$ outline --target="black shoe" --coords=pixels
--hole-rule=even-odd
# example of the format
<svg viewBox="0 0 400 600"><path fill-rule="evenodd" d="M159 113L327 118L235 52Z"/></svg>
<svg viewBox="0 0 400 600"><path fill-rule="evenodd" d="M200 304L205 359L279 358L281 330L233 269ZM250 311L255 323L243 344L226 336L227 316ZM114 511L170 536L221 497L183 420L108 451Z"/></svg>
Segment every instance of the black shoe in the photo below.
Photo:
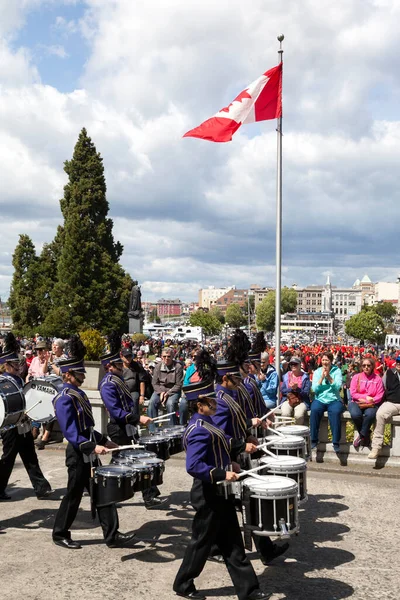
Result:
<svg viewBox="0 0 400 600"><path fill-rule="evenodd" d="M59 539L53 539L53 541L56 545L69 549L81 549L82 547L79 543L68 538L57 540Z"/></svg>
<svg viewBox="0 0 400 600"><path fill-rule="evenodd" d="M260 590L256 590L250 594L246 599L247 600L267 600L270 596L270 594L268 594Z"/></svg>
<svg viewBox="0 0 400 600"><path fill-rule="evenodd" d="M206 596L196 590L192 592L184 593L176 592L176 593L178 596L192 600L206 600Z"/></svg>
<svg viewBox="0 0 400 600"><path fill-rule="evenodd" d="M273 560L286 552L289 547L289 543L283 543L285 544L279 545L274 543L272 553L266 556L260 556L260 559L263 564L266 565L273 561Z"/></svg>
<svg viewBox="0 0 400 600"><path fill-rule="evenodd" d="M6 493L7 492L4 492L0 493L0 501L4 501L11 500L11 496Z"/></svg>
<svg viewBox="0 0 400 600"><path fill-rule="evenodd" d="M43 500L48 498L48 497L54 493L54 490L50 489L49 489L39 495L37 495L37 499L39 500Z"/></svg>
<svg viewBox="0 0 400 600"><path fill-rule="evenodd" d="M168 499L166 498L160 499L162 498L153 498L144 502L146 509L151 509L158 508L162 505L167 502Z"/></svg>
<svg viewBox="0 0 400 600"><path fill-rule="evenodd" d="M122 534L124 533L117 532L113 541L106 544L110 548L115 548L122 547L129 543L130 542L136 537L136 533L126 534Z"/></svg>
<svg viewBox="0 0 400 600"><path fill-rule="evenodd" d="M212 555L208 556L207 561L211 562L215 562L220 564L225 562L223 556L221 555L217 555L211 556Z"/></svg>

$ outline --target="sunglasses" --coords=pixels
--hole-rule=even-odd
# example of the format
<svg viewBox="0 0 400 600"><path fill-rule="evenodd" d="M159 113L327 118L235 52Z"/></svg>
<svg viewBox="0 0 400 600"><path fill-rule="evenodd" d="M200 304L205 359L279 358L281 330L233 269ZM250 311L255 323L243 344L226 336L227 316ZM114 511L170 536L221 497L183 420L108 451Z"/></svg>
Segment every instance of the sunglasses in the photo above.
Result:
<svg viewBox="0 0 400 600"><path fill-rule="evenodd" d="M362 365L363 368L368 367L372 368L372 364L367 363Z"/></svg>

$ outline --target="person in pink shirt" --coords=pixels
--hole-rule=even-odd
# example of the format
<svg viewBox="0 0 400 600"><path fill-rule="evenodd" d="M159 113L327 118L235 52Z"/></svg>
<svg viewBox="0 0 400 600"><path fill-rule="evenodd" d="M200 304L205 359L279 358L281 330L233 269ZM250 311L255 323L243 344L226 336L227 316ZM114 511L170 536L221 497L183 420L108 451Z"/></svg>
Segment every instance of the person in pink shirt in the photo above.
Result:
<svg viewBox="0 0 400 600"><path fill-rule="evenodd" d="M383 400L385 391L381 377L374 372L375 366L375 360L371 357L364 357L361 364L361 372L353 376L350 386L350 392L352 400L348 405L348 409L357 430L358 434L353 443L354 448L358 449L361 446L370 446L371 438L371 427L375 419L376 413Z"/></svg>
<svg viewBox="0 0 400 600"><path fill-rule="evenodd" d="M26 382L35 377L41 377L48 374L48 368L49 354L46 342L39 341L36 345L37 356L33 358L33 359L29 367Z"/></svg>

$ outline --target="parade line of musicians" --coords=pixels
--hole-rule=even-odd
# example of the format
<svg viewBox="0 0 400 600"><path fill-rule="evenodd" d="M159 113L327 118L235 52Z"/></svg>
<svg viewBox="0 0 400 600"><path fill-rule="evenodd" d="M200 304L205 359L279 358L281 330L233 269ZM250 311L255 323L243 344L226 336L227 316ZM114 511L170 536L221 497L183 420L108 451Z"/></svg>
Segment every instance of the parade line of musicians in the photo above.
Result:
<svg viewBox="0 0 400 600"><path fill-rule="evenodd" d="M258 600L269 597L260 588L256 574L246 554L234 500L217 493L217 484L222 481L235 482L238 478L237 472L247 465L248 456L257 450L257 438L250 436L250 429L270 425L270 420L259 420L268 410L254 378L259 371L264 342L256 339L252 348L246 335L238 330L232 337L224 360L218 362L205 350L198 351L193 379L183 389L191 416L184 434L187 472L194 478L190 497L195 513L192 526L192 535L172 588L178 596L202 600L205 596L195 588L194 579L199 576L208 560L226 564L239 600ZM110 336L108 353L100 358L106 373L99 386L100 393L110 417L107 429L108 438L95 430L91 404L81 387L85 378L84 356L85 348L78 335L71 337L66 358L57 362L64 385L53 401L55 414L63 435L68 442L66 450L66 464L68 471L67 491L56 514L52 536L55 544L66 549L80 549L81 545L72 539L70 529L76 517L84 491L91 490L91 474L100 456L105 455L109 450L138 440L137 424L155 426L150 417L139 415L138 405L124 380L120 340L117 336ZM39 466L32 433L23 420L15 427L2 431L3 453L0 463L0 500L10 500L6 488L17 454L21 457L38 498L46 498L52 491ZM94 499L92 494L92 506L97 513L108 548L127 546L136 535L119 532L116 504L93 506ZM0 360L2 377L9 378L22 390L25 381L20 377L19 346L13 335L8 333ZM269 537L253 536L257 551L264 565L287 550L288 544L276 545ZM153 486L142 495L146 508L157 508L164 502L157 487ZM171 354L167 352L163 359L161 370L167 382ZM171 394L160 392L158 402L166 405ZM171 415L171 424L176 424L176 415Z"/></svg>

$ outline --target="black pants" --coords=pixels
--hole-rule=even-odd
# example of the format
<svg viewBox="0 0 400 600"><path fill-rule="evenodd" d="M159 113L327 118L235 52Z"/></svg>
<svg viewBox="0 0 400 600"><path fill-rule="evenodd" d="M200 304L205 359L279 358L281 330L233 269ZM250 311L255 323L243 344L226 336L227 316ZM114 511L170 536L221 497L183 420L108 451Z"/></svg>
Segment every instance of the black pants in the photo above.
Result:
<svg viewBox="0 0 400 600"><path fill-rule="evenodd" d="M66 465L68 469L68 477L67 492L62 501L56 516L53 531L53 539L58 540L66 538L71 538L70 528L76 517L82 497L85 488L89 489L90 468L90 463L84 462L83 454L69 443L66 450ZM118 515L115 505L97 507L97 511L99 519L103 532L105 542L109 543L113 541L118 530Z"/></svg>
<svg viewBox="0 0 400 600"><path fill-rule="evenodd" d="M215 542L223 556L239 600L243 600L259 587L258 579L250 562L246 556L235 508L232 501L216 495L214 486L195 479L191 491L191 503L196 512L192 525L192 538L187 547L182 563L174 581L173 588L175 592L186 594L195 591L194 579L200 575L205 565L212 546Z"/></svg>
<svg viewBox="0 0 400 600"><path fill-rule="evenodd" d="M51 488L50 484L45 478L40 468L34 444L33 434L30 431L25 434L19 434L17 426L2 433L3 450L3 454L0 460L0 492L4 492L6 488L18 454L19 454L30 479L36 495L40 496Z"/></svg>
<svg viewBox="0 0 400 600"><path fill-rule="evenodd" d="M128 436L124 428L116 423L109 422L107 426L107 433L110 439L115 443L119 445L127 445L132 444L132 441L136 443L138 441L133 437ZM152 486L142 492L143 500L147 502L160 495L160 492L157 486Z"/></svg>

